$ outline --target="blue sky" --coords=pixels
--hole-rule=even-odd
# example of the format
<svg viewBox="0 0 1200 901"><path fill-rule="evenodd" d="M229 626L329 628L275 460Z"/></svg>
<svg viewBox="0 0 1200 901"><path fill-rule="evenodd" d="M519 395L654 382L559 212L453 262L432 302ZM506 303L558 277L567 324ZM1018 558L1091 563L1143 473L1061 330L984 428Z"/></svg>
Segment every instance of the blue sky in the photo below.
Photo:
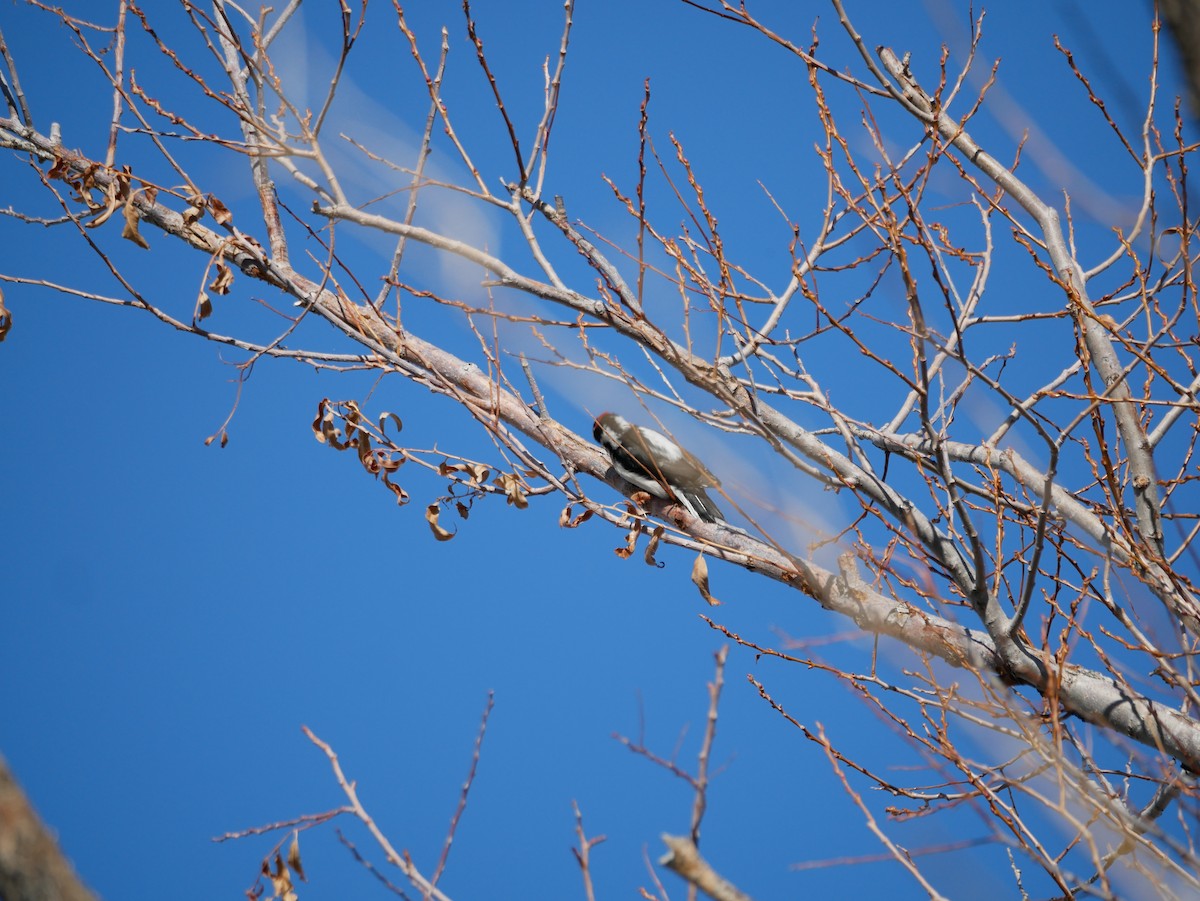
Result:
<svg viewBox="0 0 1200 901"><path fill-rule="evenodd" d="M635 897L664 832L686 832L692 799L687 786L622 747L611 734L644 735L651 749L692 768L704 724L713 653L724 643L697 615L710 612L689 582L691 556L667 551L661 571L612 554L624 536L596 522L560 530L556 500L519 511L496 502L477 504L452 542L434 542L421 512L445 484L402 470L413 504L400 509L353 461L313 441L310 424L320 398L365 398L374 380L264 360L243 388L226 449L204 446L236 401L232 352L168 330L146 315L4 284L15 327L0 349L8 438L0 447L0 544L8 602L0 642L0 682L10 700L0 721L0 751L89 884L105 897L231 897L251 885L274 837L213 844L212 837L341 805L326 759L300 733L302 723L332 744L377 822L430 873L457 801L488 692L496 695L478 774L441 887L455 898L581 897L571 803L579 803L588 833L606 835L591 863L599 897ZM651 132L663 152L672 131L686 143L727 233L752 262L777 264L788 236L756 185L761 180L793 215L821 202L822 184L806 182L818 128L799 63L751 34L673 2L584 3L577 10L550 177L571 213L621 240L632 233L600 175L632 185L642 80L653 79ZM754 897L924 897L924 893L890 862L794 872L790 864L881 852L818 750L767 708L745 677L752 673L805 724L822 723L837 744L882 766L912 763L884 726L830 677L730 650L702 850L720 872ZM1026 163L1039 186L1065 185L1098 215L1124 216L1140 189L1052 46L1060 32L1129 124L1145 91L1149 4L999 3L987 16L983 58L1003 57L994 117L978 126L1002 159L1014 152L1013 122L1035 128ZM65 144L102 157L110 105L84 59L64 51L70 36L46 14L10 3L0 20L40 125L60 121ZM340 127L410 147L426 107L389 5L378 3L348 71ZM528 121L540 103L540 59L558 47L561 3L526 1L476 12L514 114ZM837 634L850 627L786 588L713 564L718 621L757 639ZM443 21L456 41L446 91L453 112L490 175L506 175L501 127L467 45L457 3L424 3L409 12L425 48L435 48ZM967 4L934 0L916 6L848 0L869 45L888 43L931 65L942 42L961 46ZM4 273L118 293L72 235L0 218ZM375 387L370 404L400 413L412 444L488 454L489 442L454 405L392 376ZM204 264L151 232L149 254L121 242L113 224L95 234L163 305L189 310ZM383 895L325 827L301 836L310 900ZM1013 887L1003 850L994 847L927 861L927 871L950 896L1011 897ZM839 521L840 502L770 471L741 472L737 445L704 447L704 457L749 496L778 493L811 507L808 525ZM756 3L761 18L805 44L815 17L829 57L857 68L826 5ZM235 157L205 158L193 144L179 149L194 175L255 228L248 176ZM286 75L319 85L331 20L312 3L286 52ZM613 388L555 381L550 401L581 434L599 409L632 403ZM984 835L977 820L935 817L887 826L894 839L912 849ZM2 205L53 212L27 164L4 160ZM142 40L133 47L140 81L184 90ZM219 304L213 327L258 321L235 307L261 295L243 282ZM429 214L486 241L492 227L449 204ZM836 643L828 653L845 666L869 667L870 640ZM347 819L341 827L370 859L383 862L363 831ZM369 239L346 238L356 261L387 253ZM864 391L870 375L848 366L844 390ZM342 346L311 323L308 345ZM179 34L179 17L160 4L165 34ZM893 139L912 142L919 132L897 120ZM684 897L682 884L663 873L671 897ZM363 197L379 171L361 169ZM1178 83L1165 51L1167 94ZM1071 168L1049 150L1069 146Z"/></svg>

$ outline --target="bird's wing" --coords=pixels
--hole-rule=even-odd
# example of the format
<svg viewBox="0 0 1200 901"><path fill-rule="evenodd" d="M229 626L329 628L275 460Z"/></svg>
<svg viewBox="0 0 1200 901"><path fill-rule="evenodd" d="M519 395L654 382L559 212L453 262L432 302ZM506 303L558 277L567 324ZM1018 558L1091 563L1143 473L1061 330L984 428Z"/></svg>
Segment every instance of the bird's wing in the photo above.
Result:
<svg viewBox="0 0 1200 901"><path fill-rule="evenodd" d="M719 486L719 481L695 455L663 434L649 428L641 428L636 431L638 439L643 445L642 450L648 453L650 467L656 461L670 474L671 480L681 485L712 486ZM665 474L655 472L656 476Z"/></svg>
<svg viewBox="0 0 1200 901"><path fill-rule="evenodd" d="M666 464L674 463L682 459L686 452L677 444L664 435L656 431L644 427L635 429L635 442L641 445L640 449L652 460L656 460Z"/></svg>
<svg viewBox="0 0 1200 901"><path fill-rule="evenodd" d="M680 448L683 454L684 459L696 471L695 476L695 481L700 484L705 486L716 487L720 485L719 481L696 456L685 448Z"/></svg>

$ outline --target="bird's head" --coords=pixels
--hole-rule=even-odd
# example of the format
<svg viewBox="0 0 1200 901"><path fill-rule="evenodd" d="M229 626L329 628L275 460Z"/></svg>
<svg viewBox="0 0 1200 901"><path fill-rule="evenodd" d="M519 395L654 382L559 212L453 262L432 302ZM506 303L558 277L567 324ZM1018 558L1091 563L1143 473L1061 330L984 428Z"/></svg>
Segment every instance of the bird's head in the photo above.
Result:
<svg viewBox="0 0 1200 901"><path fill-rule="evenodd" d="M610 412L605 412L596 417L594 422L593 433L595 440L603 445L621 445L621 437L629 428L629 423L620 415Z"/></svg>

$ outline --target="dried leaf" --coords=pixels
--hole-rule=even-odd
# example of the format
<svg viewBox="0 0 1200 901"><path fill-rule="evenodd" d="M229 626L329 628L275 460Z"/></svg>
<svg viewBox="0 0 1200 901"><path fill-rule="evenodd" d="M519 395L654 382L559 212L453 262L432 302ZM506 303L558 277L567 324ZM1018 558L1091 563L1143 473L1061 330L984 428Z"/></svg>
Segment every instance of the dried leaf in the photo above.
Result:
<svg viewBox="0 0 1200 901"><path fill-rule="evenodd" d="M228 295L234 276L231 267L222 262L217 262L217 275L208 287L208 289L220 295Z"/></svg>
<svg viewBox="0 0 1200 901"><path fill-rule="evenodd" d="M68 183L74 187L76 192L76 200L84 204L91 210L100 209L102 205L95 202L90 193L96 188L95 174L100 164L93 162L86 167L80 174L79 178L73 181L68 179Z"/></svg>
<svg viewBox="0 0 1200 901"><path fill-rule="evenodd" d="M336 426L334 422L334 415L330 407L330 400L326 398L319 403L317 416L312 425L317 440L323 443L327 443L332 447L338 450L344 450L348 445L340 440L342 433Z"/></svg>
<svg viewBox="0 0 1200 901"><path fill-rule="evenodd" d="M215 197L210 195L207 200L207 205L215 220L219 224L223 226L228 224L232 219L232 214L224 204Z"/></svg>
<svg viewBox="0 0 1200 901"><path fill-rule="evenodd" d="M655 560L654 556L659 546L662 537L665 532L665 526L658 524L651 534L651 538L644 553L645 562L649 565L661 568L666 564Z"/></svg>
<svg viewBox="0 0 1200 901"><path fill-rule="evenodd" d="M560 514L559 525L564 528L575 528L592 517L593 513L592 509L586 508L579 514L571 519L572 505L568 504Z"/></svg>
<svg viewBox="0 0 1200 901"><path fill-rule="evenodd" d="M452 539L455 533L449 531L439 525L438 521L440 513L438 504L434 503L428 506L426 510L425 517L429 523L435 537L438 541L446 541Z"/></svg>
<svg viewBox="0 0 1200 901"><path fill-rule="evenodd" d="M205 291L201 290L198 296L195 310L193 318L193 322L200 322L212 315L213 309L211 299Z"/></svg>
<svg viewBox="0 0 1200 901"><path fill-rule="evenodd" d="M185 209L182 214L183 221L185 226L190 226L203 217L206 201L203 195L196 194L187 198L188 205Z"/></svg>
<svg viewBox="0 0 1200 901"><path fill-rule="evenodd" d="M641 510L635 511L630 512L635 513L644 514L647 505L650 501L652 495L645 491L640 490L632 493L629 499Z"/></svg>
<svg viewBox="0 0 1200 901"><path fill-rule="evenodd" d="M451 476L456 473L466 473L470 476L466 481L470 484L478 486L488 479L490 468L484 464L472 463L452 463L443 460L438 466L438 474L442 476Z"/></svg>
<svg viewBox="0 0 1200 901"><path fill-rule="evenodd" d="M150 249L149 245L145 238L140 235L139 228L140 216L136 207L132 202L127 201L124 208L124 216L125 224L122 231L122 238L130 240L143 249Z"/></svg>
<svg viewBox="0 0 1200 901"><path fill-rule="evenodd" d="M456 501L456 509L461 518L465 520L469 518L470 508L461 501Z"/></svg>
<svg viewBox="0 0 1200 901"><path fill-rule="evenodd" d="M385 472L382 478L383 483L395 494L398 505L402 506L409 502L409 495L401 486L390 481L386 472Z"/></svg>
<svg viewBox="0 0 1200 901"><path fill-rule="evenodd" d="M293 836L293 840L289 848L287 860L287 864L299 877L303 881L307 882L301 861L298 840L298 831Z"/></svg>
<svg viewBox="0 0 1200 901"><path fill-rule="evenodd" d="M697 587L701 595L711 607L723 603L711 595L709 588L707 563L704 554L699 554L694 564L691 575L691 580Z"/></svg>
<svg viewBox="0 0 1200 901"><path fill-rule="evenodd" d="M271 880L274 896L284 901L294 901L297 897L294 891L290 873L281 856L277 851L274 860L274 868L268 868L264 860L264 872Z"/></svg>
<svg viewBox="0 0 1200 901"><path fill-rule="evenodd" d="M407 458L402 452L386 453L377 449L378 464L380 469L387 473L395 472L405 463Z"/></svg>
<svg viewBox="0 0 1200 901"><path fill-rule="evenodd" d="M384 412L380 414L378 422L379 432L386 438L386 423L389 419L394 421L397 431L402 431L403 427L402 421L397 414L390 412Z"/></svg>
<svg viewBox="0 0 1200 901"><path fill-rule="evenodd" d="M106 190L107 201L104 209L99 215L85 225L89 228L96 228L106 223L116 210L121 207L122 199L122 194L119 181L114 179L109 184Z"/></svg>
<svg viewBox="0 0 1200 901"><path fill-rule="evenodd" d="M515 474L503 473L493 481L496 485L505 491L508 503L520 509L525 509L529 506L527 496L522 487L521 481Z"/></svg>
<svg viewBox="0 0 1200 901"><path fill-rule="evenodd" d="M373 460L371 441L369 434L359 430L353 442L348 442L356 448L360 462L370 471L372 467L371 461Z"/></svg>
<svg viewBox="0 0 1200 901"><path fill-rule="evenodd" d="M627 559L634 553L638 536L642 530L641 523L635 523L627 535L626 546L614 549L614 551L621 559Z"/></svg>
<svg viewBox="0 0 1200 901"><path fill-rule="evenodd" d="M326 439L324 434L323 423L326 413L326 406L329 399L323 399L319 402L317 414L311 426L314 433L314 437L320 442L324 443Z"/></svg>

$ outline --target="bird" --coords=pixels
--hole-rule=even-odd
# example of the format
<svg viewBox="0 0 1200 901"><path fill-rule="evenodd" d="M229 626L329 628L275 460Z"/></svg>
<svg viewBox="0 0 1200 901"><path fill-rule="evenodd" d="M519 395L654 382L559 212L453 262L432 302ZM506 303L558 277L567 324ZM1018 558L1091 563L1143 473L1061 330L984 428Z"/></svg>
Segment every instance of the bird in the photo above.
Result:
<svg viewBox="0 0 1200 901"><path fill-rule="evenodd" d="M659 498L678 503L703 521L711 523L724 521L724 516L706 492L706 488L719 487L719 482L693 454L658 431L632 424L619 414L604 412L594 420L593 435L610 457L615 471L627 482Z"/></svg>

